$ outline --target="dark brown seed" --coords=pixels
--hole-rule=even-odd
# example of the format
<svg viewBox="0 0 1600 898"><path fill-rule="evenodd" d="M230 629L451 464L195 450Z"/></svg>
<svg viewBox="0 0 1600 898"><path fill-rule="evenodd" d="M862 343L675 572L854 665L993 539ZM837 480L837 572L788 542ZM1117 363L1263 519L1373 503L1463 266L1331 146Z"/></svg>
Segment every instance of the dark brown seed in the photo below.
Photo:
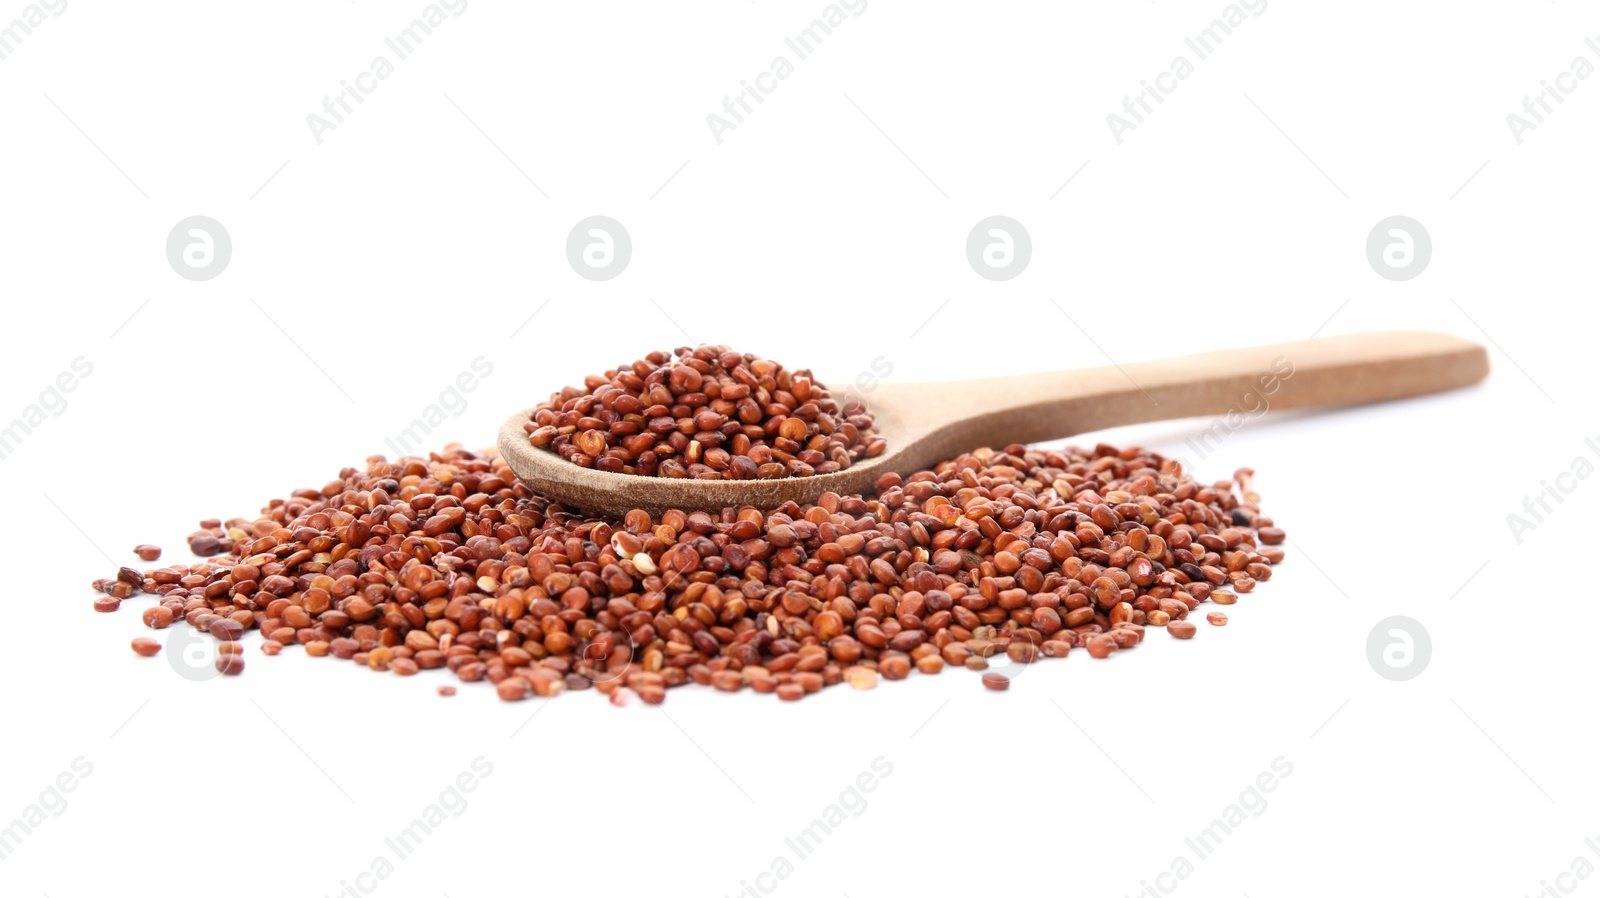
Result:
<svg viewBox="0 0 1600 898"><path fill-rule="evenodd" d="M209 633L218 640L231 641L241 639L245 627L237 621L230 618L223 618L210 623Z"/></svg>
<svg viewBox="0 0 1600 898"><path fill-rule="evenodd" d="M150 544L140 544L134 548L134 552L142 561L153 562L160 558L162 551L160 547Z"/></svg>
<svg viewBox="0 0 1600 898"><path fill-rule="evenodd" d="M221 541L214 537L208 535L191 538L189 542L190 549L193 554L205 557L221 554L223 550Z"/></svg>
<svg viewBox="0 0 1600 898"><path fill-rule="evenodd" d="M1170 635L1179 639L1192 639L1197 630L1196 626L1191 620L1171 621L1166 628Z"/></svg>
<svg viewBox="0 0 1600 898"><path fill-rule="evenodd" d="M162 648L161 644L155 640L145 637L137 637L132 640L131 647L135 653L147 657L153 656L159 653Z"/></svg>

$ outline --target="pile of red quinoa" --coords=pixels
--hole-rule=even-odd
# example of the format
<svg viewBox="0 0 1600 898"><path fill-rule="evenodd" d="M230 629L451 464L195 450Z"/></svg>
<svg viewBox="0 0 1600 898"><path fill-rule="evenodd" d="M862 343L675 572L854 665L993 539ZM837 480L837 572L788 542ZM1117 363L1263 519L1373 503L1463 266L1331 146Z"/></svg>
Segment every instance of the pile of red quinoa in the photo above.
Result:
<svg viewBox="0 0 1600 898"><path fill-rule="evenodd" d="M872 417L859 401L840 402L806 369L791 372L781 364L717 344L650 353L646 358L586 379L583 389L569 386L535 408L525 428L533 445L547 449L580 466L630 475L707 479L776 479L832 473L884 452L886 442L874 434Z"/></svg>
<svg viewBox="0 0 1600 898"><path fill-rule="evenodd" d="M489 681L506 701L593 687L616 701L662 702L668 688L693 682L732 692L747 688L791 701L843 681L859 688L955 665L982 670L997 653L1018 664L1079 650L1099 659L1137 646L1151 626L1188 639L1200 604L1226 605L1271 576L1285 534L1260 512L1245 469L1231 481L1202 484L1154 452L1101 445L1091 450L981 449L909 476L885 475L866 496L824 494L815 505L651 515L635 510L620 520L583 517L528 491L497 456L451 446L426 458L373 459L324 485L271 501L258 518L205 521L188 543L203 561L136 570L97 583L96 610L115 610L123 599L154 598L141 614L147 627L191 626L218 639L217 670L234 675L244 669L241 636L259 629L266 655L294 646L404 676L443 667L465 682ZM824 435L829 462L871 445L864 410L830 409L814 382L806 399L801 373L769 371L791 413L813 402L804 446ZM664 389L683 399L662 355L560 399L580 413L579 434L598 408L616 412L625 397ZM756 452L753 423L697 430L691 444L710 432ZM653 398L637 415L664 405L675 423L682 408ZM147 638L133 641L139 654L157 654L161 647ZM984 685L1001 689L1010 682L991 670ZM738 356L754 375L758 360Z"/></svg>

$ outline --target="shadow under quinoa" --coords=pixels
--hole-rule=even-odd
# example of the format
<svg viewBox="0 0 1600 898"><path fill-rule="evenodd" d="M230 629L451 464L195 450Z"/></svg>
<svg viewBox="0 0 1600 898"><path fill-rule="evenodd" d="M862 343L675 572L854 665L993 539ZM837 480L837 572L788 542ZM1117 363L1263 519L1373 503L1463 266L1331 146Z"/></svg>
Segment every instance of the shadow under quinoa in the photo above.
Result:
<svg viewBox="0 0 1600 898"><path fill-rule="evenodd" d="M118 574L95 584L108 608L143 592L158 599L142 616L152 630L182 622L219 639L218 670L239 674L243 631L260 629L267 655L292 645L404 676L443 667L463 682L488 681L506 701L593 687L616 703L663 701L667 689L692 682L726 691L753 690L793 701L843 681L858 689L954 665L981 671L1000 653L1019 665L1068 655L1075 647L1101 659L1140 645L1147 628L1164 626L1179 639L1195 635L1190 615L1201 603L1231 604L1271 575L1286 535L1260 512L1247 469L1210 486L1193 480L1173 461L1138 448L976 450L907 477L886 474L867 495L824 494L814 505L651 515L637 509L619 518L582 518L529 491L495 453L477 454L453 444L426 458L370 458L364 470L346 468L329 484L271 501L257 519L203 520L188 545L210 560ZM982 685L1004 689L991 672Z"/></svg>
<svg viewBox="0 0 1600 898"><path fill-rule="evenodd" d="M586 379L583 388L569 386L536 407L524 428L532 444L556 453L574 464L612 473L671 478L730 480L778 479L834 473L886 450L885 441L874 434L872 417L862 403L853 399L841 405L805 368L792 372L781 364L722 346L704 345L648 354L646 358Z"/></svg>

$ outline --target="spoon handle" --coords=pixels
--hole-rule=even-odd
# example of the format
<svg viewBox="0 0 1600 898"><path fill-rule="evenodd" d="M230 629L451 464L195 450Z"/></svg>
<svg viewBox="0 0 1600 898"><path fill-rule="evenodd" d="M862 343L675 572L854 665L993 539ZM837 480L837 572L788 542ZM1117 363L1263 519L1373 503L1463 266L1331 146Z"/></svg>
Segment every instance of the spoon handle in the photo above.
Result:
<svg viewBox="0 0 1600 898"><path fill-rule="evenodd" d="M1385 332L1322 338L1087 369L930 385L929 413L963 421L955 428L934 426L942 443L992 446L1043 441L1106 428L1169 419L1236 414L1251 418L1270 409L1333 407L1386 401L1444 391L1478 382L1489 372L1487 353L1481 345L1452 335L1427 332Z"/></svg>

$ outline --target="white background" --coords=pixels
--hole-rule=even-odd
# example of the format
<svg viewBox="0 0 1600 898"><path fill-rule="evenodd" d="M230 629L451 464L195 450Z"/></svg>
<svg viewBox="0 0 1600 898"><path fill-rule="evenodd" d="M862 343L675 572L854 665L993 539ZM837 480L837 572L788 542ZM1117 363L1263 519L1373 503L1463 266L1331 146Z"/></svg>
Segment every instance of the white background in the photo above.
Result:
<svg viewBox="0 0 1600 898"><path fill-rule="evenodd" d="M1598 77L1587 79L1519 146L1505 119L1600 36L1600 14L1577 3L1271 5L1244 23L1120 146L1105 122L1225 4L871 4L845 22L720 145L705 122L824 8L822 3L471 5L445 22L320 145L305 122L424 7L417 3L116 4L72 0L0 60L0 285L6 325L0 421L18 415L78 356L94 369L6 460L2 826L82 756L94 769L0 864L0 893L60 897L133 887L170 894L334 895L480 755L494 772L375 892L387 896L489 893L736 895L878 756L894 765L865 805L785 880L760 879L783 895L959 894L987 889L1133 896L1280 755L1294 770L1187 880L1160 880L1181 895L1533 894L1568 869L1600 832L1587 696L1594 674L1588 577L1600 484L1589 479L1519 544L1505 520L1600 438L1592 387ZM768 697L678 689L662 708L614 709L592 692L508 706L482 686L437 699L443 672L406 679L249 647L244 676L195 684L126 649L148 597L94 615L87 586L154 541L176 562L197 519L243 515L377 453L479 355L494 369L430 441L487 444L503 416L588 373L689 341L725 342L846 383L882 356L904 382L1094 366L1248 344L1384 329L1434 329L1492 342L1493 374L1483 386L1425 400L1252 422L1200 464L1205 480L1254 465L1266 508L1292 535L1278 575L1187 644L1157 632L1133 653L1040 664L999 695L962 670L782 705ZM1003 284L978 278L963 254L968 230L996 213L1023 221L1035 247L1028 269ZM232 263L213 281L181 280L163 255L168 231L191 214L219 219L233 237ZM1394 214L1416 217L1433 235L1432 263L1413 281L1380 279L1363 253L1369 229ZM568 230L596 213L625 223L635 254L614 281L581 280L563 255ZM1434 647L1423 675L1392 683L1368 665L1368 632L1396 613L1422 622ZM1180 453L1204 421L1082 436Z"/></svg>

